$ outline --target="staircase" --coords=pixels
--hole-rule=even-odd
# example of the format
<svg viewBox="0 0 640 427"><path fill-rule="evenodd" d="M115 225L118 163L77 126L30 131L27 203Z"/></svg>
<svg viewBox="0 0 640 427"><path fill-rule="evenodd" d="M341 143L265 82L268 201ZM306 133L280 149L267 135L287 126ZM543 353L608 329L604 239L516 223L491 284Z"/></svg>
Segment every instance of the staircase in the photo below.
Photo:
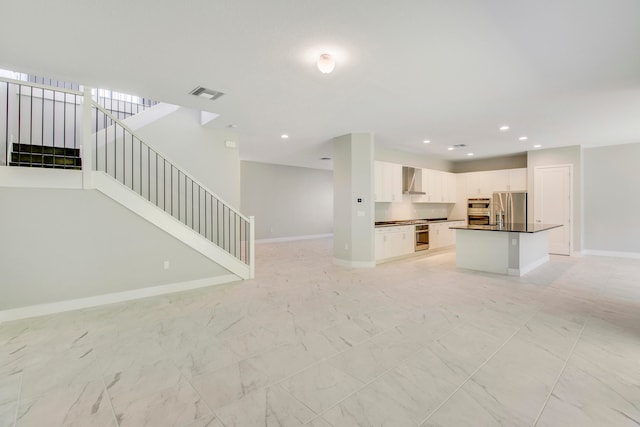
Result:
<svg viewBox="0 0 640 427"><path fill-rule="evenodd" d="M0 142L4 136L5 144L0 145L0 162L9 167L20 167L82 171L82 189L96 189L160 228L240 278L246 279L254 277L254 236L253 219L241 214L168 157L154 148L151 142L142 139L127 123L135 117L127 110L121 119L122 104L110 101L109 105L101 105L100 91L93 91L77 86L70 89L65 85L48 85L38 82L0 78ZM150 104L145 107L159 108L157 115L170 114L171 110L161 105Z"/></svg>
<svg viewBox="0 0 640 427"><path fill-rule="evenodd" d="M69 169L82 170L82 161L80 155L80 149L27 144L13 143L10 157L9 166L35 167L46 168Z"/></svg>

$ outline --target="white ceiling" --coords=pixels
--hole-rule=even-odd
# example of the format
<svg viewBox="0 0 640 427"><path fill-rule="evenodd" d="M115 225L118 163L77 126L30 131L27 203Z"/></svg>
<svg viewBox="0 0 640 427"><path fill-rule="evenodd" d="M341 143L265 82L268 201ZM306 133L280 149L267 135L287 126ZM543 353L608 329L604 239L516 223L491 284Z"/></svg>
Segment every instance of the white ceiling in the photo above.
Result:
<svg viewBox="0 0 640 427"><path fill-rule="evenodd" d="M466 160L470 151L480 158L523 152L540 143L545 148L580 144L587 146L640 142L640 0L394 0L257 0L129 1L67 0L63 2L23 0L3 3L0 30L0 68L44 75L143 96L221 114L212 125L221 128L236 124L242 159L312 167L331 167L318 158L331 155L330 138L352 132L373 132L378 144L449 160ZM315 67L315 58L326 51L338 58L335 72L321 75ZM187 94L199 85L226 93L213 103ZM467 144L467 148L447 152L448 145ZM512 126L509 132L497 131L502 123ZM517 141L521 135L529 136L526 142ZM291 135L287 141L279 137L284 133Z"/></svg>

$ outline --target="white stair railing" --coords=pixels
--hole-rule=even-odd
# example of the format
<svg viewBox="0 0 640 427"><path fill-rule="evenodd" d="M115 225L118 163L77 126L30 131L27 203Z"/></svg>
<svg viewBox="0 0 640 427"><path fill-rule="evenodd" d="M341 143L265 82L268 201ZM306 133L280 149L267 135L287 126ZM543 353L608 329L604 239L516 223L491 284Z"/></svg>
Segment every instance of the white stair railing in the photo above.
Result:
<svg viewBox="0 0 640 427"><path fill-rule="evenodd" d="M66 151L78 152L82 150L82 168L84 172L102 171L181 222L248 267L250 277L254 277L254 220L243 215L163 154L152 147L112 113L92 98L90 89L84 87L84 92L69 88L0 77L0 138L5 137L5 143L0 145L2 153L0 163L22 165L11 160L18 155L33 160L44 156L40 154L15 154L15 146L27 145L35 153L48 153L53 146L57 150L50 155L55 158L62 147L64 157L69 155ZM54 163L51 167L68 167Z"/></svg>
<svg viewBox="0 0 640 427"><path fill-rule="evenodd" d="M198 233L248 266L252 265L253 240L252 221L230 206L183 169L178 166L159 151L153 148L132 130L103 107L91 100L92 120L95 124L91 146L92 157L91 161L93 170L104 172ZM101 130L101 124L107 124Z"/></svg>

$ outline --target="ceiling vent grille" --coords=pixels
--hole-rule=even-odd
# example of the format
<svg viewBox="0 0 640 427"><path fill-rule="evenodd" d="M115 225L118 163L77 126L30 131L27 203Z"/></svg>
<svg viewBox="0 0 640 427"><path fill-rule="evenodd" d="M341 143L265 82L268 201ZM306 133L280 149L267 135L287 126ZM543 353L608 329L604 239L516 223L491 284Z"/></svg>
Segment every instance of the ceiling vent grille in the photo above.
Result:
<svg viewBox="0 0 640 427"><path fill-rule="evenodd" d="M461 148L466 147L466 144L457 144L452 146L455 148Z"/></svg>
<svg viewBox="0 0 640 427"><path fill-rule="evenodd" d="M224 93L222 92L198 86L190 92L190 94L207 99L212 100L212 101L217 99L224 95Z"/></svg>

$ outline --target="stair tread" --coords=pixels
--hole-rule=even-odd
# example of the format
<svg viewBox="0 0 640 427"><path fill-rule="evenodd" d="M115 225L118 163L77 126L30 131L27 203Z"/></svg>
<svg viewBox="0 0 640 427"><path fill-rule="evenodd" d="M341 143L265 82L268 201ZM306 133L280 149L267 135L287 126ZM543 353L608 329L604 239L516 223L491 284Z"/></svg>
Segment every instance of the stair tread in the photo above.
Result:
<svg viewBox="0 0 640 427"><path fill-rule="evenodd" d="M48 164L36 163L14 162L10 162L8 166L27 167L39 167L43 168L62 169L70 169L81 170L83 166L77 165L70 165Z"/></svg>

